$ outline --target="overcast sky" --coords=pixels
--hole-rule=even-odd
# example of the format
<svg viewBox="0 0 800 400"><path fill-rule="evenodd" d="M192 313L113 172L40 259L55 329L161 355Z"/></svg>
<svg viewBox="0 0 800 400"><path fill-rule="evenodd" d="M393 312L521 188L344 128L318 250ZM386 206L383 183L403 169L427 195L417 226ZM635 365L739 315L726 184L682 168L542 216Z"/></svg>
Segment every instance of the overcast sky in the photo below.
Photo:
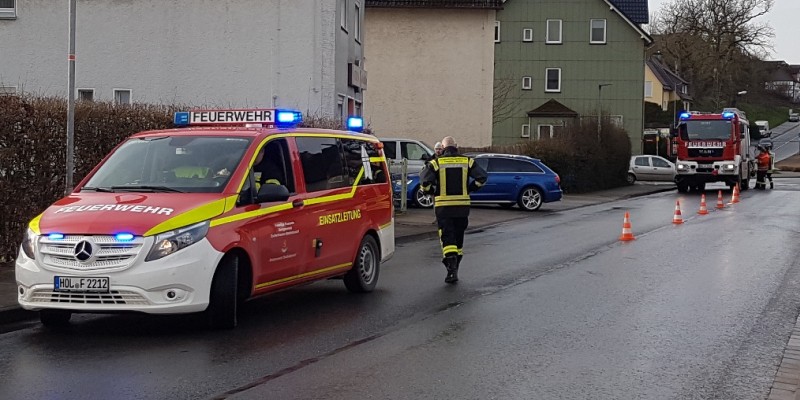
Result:
<svg viewBox="0 0 800 400"><path fill-rule="evenodd" d="M797 40L800 40L800 24L797 23L800 18L800 0L775 0L773 7L765 17L767 21L774 30L775 36L772 40L774 49L770 59L775 60L783 60L790 64L800 64L800 45ZM663 5L673 3L673 0L649 0L649 8L651 17L656 12L661 10Z"/></svg>

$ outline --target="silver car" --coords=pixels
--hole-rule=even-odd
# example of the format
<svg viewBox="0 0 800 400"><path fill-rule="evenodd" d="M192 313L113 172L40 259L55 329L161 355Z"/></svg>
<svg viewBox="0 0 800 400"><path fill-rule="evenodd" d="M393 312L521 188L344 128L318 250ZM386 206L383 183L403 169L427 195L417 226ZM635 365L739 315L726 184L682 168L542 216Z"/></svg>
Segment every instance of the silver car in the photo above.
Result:
<svg viewBox="0 0 800 400"><path fill-rule="evenodd" d="M403 158L407 159L407 174L419 173L424 166L426 161L430 159L434 153L432 147L421 141L413 139L389 138L377 138L383 143L384 149L384 153L390 163L390 171L393 175L401 173L401 167L400 163Z"/></svg>
<svg viewBox="0 0 800 400"><path fill-rule="evenodd" d="M645 181L661 181L674 182L676 173L675 165L671 162L663 157L651 155L638 155L631 157L627 177L627 183L632 184L638 180Z"/></svg>

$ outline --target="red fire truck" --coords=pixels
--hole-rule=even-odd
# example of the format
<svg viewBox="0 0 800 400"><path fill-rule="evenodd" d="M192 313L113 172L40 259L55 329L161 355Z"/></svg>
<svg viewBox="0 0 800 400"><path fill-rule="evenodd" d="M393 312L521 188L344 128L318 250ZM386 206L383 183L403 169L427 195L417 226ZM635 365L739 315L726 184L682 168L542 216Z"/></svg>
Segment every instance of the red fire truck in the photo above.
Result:
<svg viewBox="0 0 800 400"><path fill-rule="evenodd" d="M750 145L749 124L744 113L736 108L726 108L720 113L709 113L685 112L681 114L677 130L674 134L677 153L676 168L676 182L679 192L686 192L690 189L697 191L703 191L707 182L723 182L732 188L739 182L741 190L748 190L750 178L755 176L754 158L750 153Z"/></svg>

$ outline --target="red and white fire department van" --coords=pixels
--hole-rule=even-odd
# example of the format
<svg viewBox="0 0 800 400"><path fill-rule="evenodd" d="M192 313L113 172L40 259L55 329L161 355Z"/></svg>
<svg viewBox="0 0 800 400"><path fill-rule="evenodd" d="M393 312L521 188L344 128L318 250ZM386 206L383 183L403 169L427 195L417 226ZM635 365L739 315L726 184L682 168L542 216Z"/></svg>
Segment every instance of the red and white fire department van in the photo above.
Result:
<svg viewBox="0 0 800 400"><path fill-rule="evenodd" d="M283 288L322 279L341 277L349 291L370 292L378 281L380 264L394 254L394 233L392 195L386 159L377 138L359 132L297 128L300 112L265 109L180 112L175 115L176 124L184 128L137 133L119 145L79 183L72 193L58 201L31 221L16 262L19 304L27 310L39 310L44 325L66 324L74 312L109 313L131 311L157 314L206 312L213 327L234 328L238 303Z"/></svg>

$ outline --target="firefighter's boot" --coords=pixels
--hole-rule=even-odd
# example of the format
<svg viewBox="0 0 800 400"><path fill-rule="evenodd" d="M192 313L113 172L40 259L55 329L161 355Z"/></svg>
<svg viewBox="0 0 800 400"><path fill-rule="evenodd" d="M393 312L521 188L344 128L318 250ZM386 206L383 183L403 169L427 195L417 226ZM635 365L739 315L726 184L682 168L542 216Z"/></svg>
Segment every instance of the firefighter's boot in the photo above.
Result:
<svg viewBox="0 0 800 400"><path fill-rule="evenodd" d="M445 283L454 283L458 281L458 275L457 277L458 267L458 260L457 256L446 256L444 262L447 269L447 275L445 279Z"/></svg>

